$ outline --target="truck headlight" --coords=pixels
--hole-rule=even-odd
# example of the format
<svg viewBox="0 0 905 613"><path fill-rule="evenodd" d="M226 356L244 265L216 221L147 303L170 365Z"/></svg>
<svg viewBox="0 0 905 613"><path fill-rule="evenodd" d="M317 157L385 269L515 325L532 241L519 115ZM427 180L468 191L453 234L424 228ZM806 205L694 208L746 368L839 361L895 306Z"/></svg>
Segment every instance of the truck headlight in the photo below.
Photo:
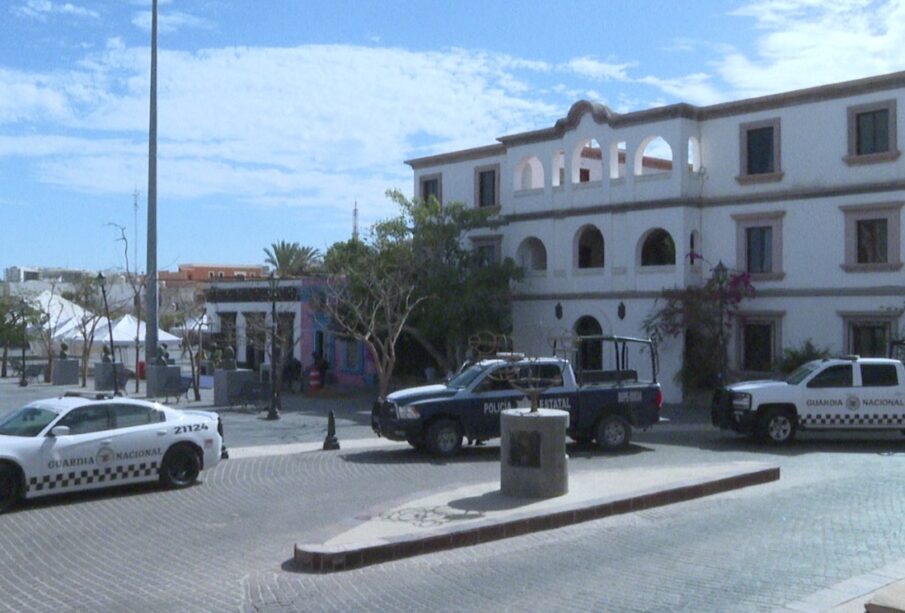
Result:
<svg viewBox="0 0 905 613"><path fill-rule="evenodd" d="M732 408L738 410L751 410L751 402L752 398L750 394L746 393L733 392L731 398Z"/></svg>
<svg viewBox="0 0 905 613"><path fill-rule="evenodd" d="M405 405L401 406L396 406L396 415L397 419L416 419L420 418L420 414L418 410L414 407L410 405Z"/></svg>

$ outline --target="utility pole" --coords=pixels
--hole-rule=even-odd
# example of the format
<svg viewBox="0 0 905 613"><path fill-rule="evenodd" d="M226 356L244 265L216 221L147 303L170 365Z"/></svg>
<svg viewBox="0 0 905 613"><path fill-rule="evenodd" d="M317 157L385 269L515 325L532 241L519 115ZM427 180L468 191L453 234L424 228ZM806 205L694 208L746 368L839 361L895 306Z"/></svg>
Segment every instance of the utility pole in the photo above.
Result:
<svg viewBox="0 0 905 613"><path fill-rule="evenodd" d="M135 268L135 272L136 274L138 269L137 258L138 242L137 238L138 234L138 208L139 210L138 198L140 193L136 186L133 193L134 232L133 233L134 237L133 252L133 260Z"/></svg>
<svg viewBox="0 0 905 613"><path fill-rule="evenodd" d="M158 0L152 0L151 57L150 89L149 138L147 235L146 296L146 310L147 314L145 346L145 358L149 373L156 363L158 319L157 252L157 178L156 174L157 150L157 28ZM156 384L156 378L148 377L147 393L150 398L156 396L156 390L152 389L152 379Z"/></svg>

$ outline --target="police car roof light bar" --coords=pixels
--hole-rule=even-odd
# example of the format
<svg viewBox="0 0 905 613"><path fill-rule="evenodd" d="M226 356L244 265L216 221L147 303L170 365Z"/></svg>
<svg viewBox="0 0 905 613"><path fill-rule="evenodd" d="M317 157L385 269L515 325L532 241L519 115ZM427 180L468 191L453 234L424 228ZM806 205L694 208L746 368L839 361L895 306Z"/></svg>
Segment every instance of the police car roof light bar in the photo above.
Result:
<svg viewBox="0 0 905 613"><path fill-rule="evenodd" d="M114 398L114 394L107 392L67 391L60 397L76 397L89 399L102 400L110 399Z"/></svg>

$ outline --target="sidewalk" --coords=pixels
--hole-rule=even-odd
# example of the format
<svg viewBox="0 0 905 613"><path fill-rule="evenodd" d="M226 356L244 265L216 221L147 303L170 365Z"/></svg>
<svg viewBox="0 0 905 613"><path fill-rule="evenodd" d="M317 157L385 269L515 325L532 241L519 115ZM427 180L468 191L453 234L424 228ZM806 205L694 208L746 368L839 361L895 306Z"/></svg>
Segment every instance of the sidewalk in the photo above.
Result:
<svg viewBox="0 0 905 613"><path fill-rule="evenodd" d="M339 534L329 535L320 543L295 545L294 559L298 569L309 572L335 572L448 549L468 546L607 517L686 501L735 489L768 483L779 479L780 467L757 462L729 462L721 464L624 469L617 472L603 468L570 472L569 491L566 495L547 499L531 499L506 496L500 492L498 482L482 483L434 493L365 519L356 526Z"/></svg>

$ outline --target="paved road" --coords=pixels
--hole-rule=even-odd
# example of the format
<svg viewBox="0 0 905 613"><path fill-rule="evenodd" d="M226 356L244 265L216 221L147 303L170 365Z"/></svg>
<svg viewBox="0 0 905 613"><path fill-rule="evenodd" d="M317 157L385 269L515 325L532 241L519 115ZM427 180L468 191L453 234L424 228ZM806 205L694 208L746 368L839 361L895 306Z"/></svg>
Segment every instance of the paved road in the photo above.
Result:
<svg viewBox="0 0 905 613"><path fill-rule="evenodd" d="M436 462L409 449L349 450L231 460L204 475L202 485L173 493L145 487L33 503L0 519L0 610L282 611L560 610L665 611L771 611L905 558L905 490L905 457L901 435L845 436L839 442L821 434L808 435L788 449L773 451L709 429L698 410L673 410L676 421L661 429L639 434L629 452L613 456L571 448L571 471L601 466L650 466L751 459L779 463L783 472L778 483L630 515L328 576L298 574L288 564L294 543L341 531L354 516L374 512L434 489L498 478L498 447L471 448L454 461Z"/></svg>

